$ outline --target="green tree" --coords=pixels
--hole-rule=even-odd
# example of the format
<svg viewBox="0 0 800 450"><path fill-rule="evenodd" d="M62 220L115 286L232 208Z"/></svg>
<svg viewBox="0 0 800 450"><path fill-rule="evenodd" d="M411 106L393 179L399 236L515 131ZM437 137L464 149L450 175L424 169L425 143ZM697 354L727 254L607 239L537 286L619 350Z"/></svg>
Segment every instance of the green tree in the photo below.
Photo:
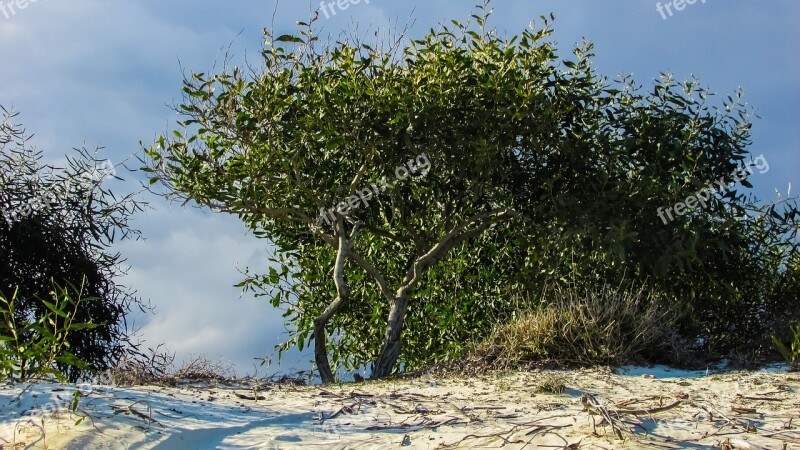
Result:
<svg viewBox="0 0 800 450"><path fill-rule="evenodd" d="M180 127L145 151L152 184L163 182L168 195L240 217L258 237L268 238L276 245L275 266L263 275L249 274L242 286L270 294L274 306L285 304L293 334L286 346L314 341L316 365L324 382L333 381L327 338L331 335L335 360L351 367L373 361L372 377L384 377L402 365L412 367L432 356L459 352L459 338L476 336L513 312L513 295L532 291L548 278L565 276L570 268L590 280L631 273L638 280L703 261L702 252L724 255L740 225L727 214L739 197L729 193L708 198L708 208L662 223L656 211L686 197L688 190L728 175L746 158L750 124L743 108L732 101L724 112L705 107L705 93L693 82L679 84L666 77L648 96L626 78L613 84L591 69L591 44L576 47L573 59L558 58L548 23L505 40L485 25L489 14L478 14L467 26L455 21L399 49L348 41L321 47L310 23L301 23L300 34L275 37L265 30L264 69L250 73L236 68L217 74L194 74L184 82ZM696 288L703 278L686 281Z"/></svg>
<svg viewBox="0 0 800 450"><path fill-rule="evenodd" d="M592 107L603 89L591 75L587 59L582 57L565 71L554 65L553 46L544 41L550 30L527 31L509 44L482 26L486 17L476 16L477 31L455 23L455 33L447 29L413 42L400 53L383 52L361 43L343 43L319 52L310 27L299 36L266 37L265 70L249 78L240 70L209 76L196 74L184 84L187 101L180 108L188 117L170 141L164 137L148 151L150 172L168 185L168 191L214 209L239 215L260 236L269 236L281 252L300 252L308 245L326 245L332 249L326 265L337 289L328 303L311 318L308 311L301 311L300 324L312 323L316 365L324 382L333 379L327 356L326 327L334 314L351 299L351 285L368 280L388 308L380 352L373 364L373 377L383 377L394 371L401 351L403 322L413 297L428 272L453 249L492 228L505 226L516 216L546 215L560 196L585 194L580 176L590 169L578 156L563 158L563 166L541 164L536 153L542 149L557 149L563 123L591 122L599 111ZM358 208L332 210L329 225L316 212L369 196L363 189L382 179L390 180ZM427 174L395 181L403 166L426 166ZM380 306L369 310L381 314Z"/></svg>

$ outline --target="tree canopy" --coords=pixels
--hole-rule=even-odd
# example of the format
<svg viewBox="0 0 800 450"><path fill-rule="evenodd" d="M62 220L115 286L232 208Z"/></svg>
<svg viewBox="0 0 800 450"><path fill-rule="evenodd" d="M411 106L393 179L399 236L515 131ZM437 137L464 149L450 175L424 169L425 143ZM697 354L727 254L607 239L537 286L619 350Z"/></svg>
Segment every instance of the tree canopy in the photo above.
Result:
<svg viewBox="0 0 800 450"><path fill-rule="evenodd" d="M666 74L647 94L628 77L614 82L596 74L591 65L592 45L584 42L567 58L558 57L548 21L507 39L486 25L489 15L483 7L466 25L456 21L400 48L401 40L387 48L350 39L322 46L313 30L313 22L300 24L299 35L274 36L266 30L262 70L248 71L235 67L217 74L195 74L184 81L180 126L146 150L151 183L163 182L167 194L240 217L257 236L270 239L276 246L275 264L266 275L250 274L241 286L269 294L275 306L285 305L294 334L287 345L315 344L315 362L324 382L334 380L327 343L331 337L335 359L351 367L372 361L372 377L382 377L449 352L511 314L514 298L574 271L592 281L625 277L676 293L674 283L703 292L675 299L691 307L711 297L705 282L724 269L720 263L743 258L721 281L723 285L753 268L752 230L761 226L746 217L746 199L735 190L709 195L704 207L663 222L656 211L682 200L712 180L728 179L748 158L750 124L746 109L732 97L722 110L706 105L707 92L694 80L679 84ZM785 264L797 245L783 239L774 256L756 274ZM796 208L782 216L772 208L779 217L777 234L796 232Z"/></svg>

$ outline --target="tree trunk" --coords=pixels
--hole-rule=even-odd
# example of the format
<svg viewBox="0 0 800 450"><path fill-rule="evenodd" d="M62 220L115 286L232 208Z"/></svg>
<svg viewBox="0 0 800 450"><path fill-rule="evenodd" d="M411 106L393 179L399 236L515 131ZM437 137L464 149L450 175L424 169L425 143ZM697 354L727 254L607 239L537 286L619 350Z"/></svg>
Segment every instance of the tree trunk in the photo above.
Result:
<svg viewBox="0 0 800 450"><path fill-rule="evenodd" d="M334 382L335 378L332 372L329 362L326 345L326 337L325 328L327 321L324 322L318 319L314 321L315 362L323 384L329 384Z"/></svg>
<svg viewBox="0 0 800 450"><path fill-rule="evenodd" d="M374 364L371 379L376 379L385 377L391 375L398 359L402 344L400 337L407 308L410 295L406 292L401 292L392 303L387 323L385 338L380 356Z"/></svg>
<svg viewBox="0 0 800 450"><path fill-rule="evenodd" d="M315 361L323 384L327 384L335 382L335 378L330 366L327 352L325 327L331 318L348 299L350 290L344 276L344 271L347 253L351 247L351 243L347 238L342 228L341 219L339 219L338 227L339 243L339 247L334 268L334 280L337 291L337 297L314 321Z"/></svg>

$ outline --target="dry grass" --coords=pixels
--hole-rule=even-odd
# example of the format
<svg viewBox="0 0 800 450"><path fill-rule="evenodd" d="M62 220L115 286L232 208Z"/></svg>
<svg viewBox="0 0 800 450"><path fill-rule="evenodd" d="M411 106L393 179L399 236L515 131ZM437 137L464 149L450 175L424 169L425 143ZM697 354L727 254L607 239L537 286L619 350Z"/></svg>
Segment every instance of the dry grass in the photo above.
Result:
<svg viewBox="0 0 800 450"><path fill-rule="evenodd" d="M597 365L615 365L639 359L650 359L654 356L667 356L674 361L680 360L682 348L676 329L680 314L658 296L648 292L643 288L636 291L629 291L612 286L584 289L569 286L546 289L541 307L520 313L517 319L498 327L488 340L477 347L476 354L489 361L496 367L516 367L531 362L550 362L558 364Z"/></svg>

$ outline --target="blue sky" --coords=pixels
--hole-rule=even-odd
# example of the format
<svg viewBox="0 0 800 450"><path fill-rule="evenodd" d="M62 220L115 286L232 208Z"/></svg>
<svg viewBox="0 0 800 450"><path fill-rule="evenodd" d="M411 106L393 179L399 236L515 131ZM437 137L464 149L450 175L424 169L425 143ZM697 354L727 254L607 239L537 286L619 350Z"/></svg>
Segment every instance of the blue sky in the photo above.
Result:
<svg viewBox="0 0 800 450"><path fill-rule="evenodd" d="M105 146L104 156L119 163L140 150L139 141L149 143L178 119L169 106L180 100L182 72L210 72L220 63L228 45L234 62L258 64L262 27L273 27L278 34L294 31L294 22L307 19L320 2L259 0L218 1L162 0L29 0L23 9L10 0L0 0L0 105L22 112L20 119L35 136L32 141L50 160L58 161L74 146ZM682 79L695 75L721 99L741 87L761 118L755 121L753 155L764 154L770 165L769 173L751 178L761 199L772 200L775 189L800 188L800 54L800 3L795 0L698 0L679 11L669 2L673 16L658 13L656 1L540 0L495 0L492 25L508 34L518 33L539 17L553 12L556 17L554 39L563 55L584 38L595 43L595 68L603 75L631 74L646 87L665 70ZM242 296L232 285L241 279L236 267L266 268L267 242L250 237L236 218L169 204L156 197L144 197L154 207L134 220L147 240L117 245L132 268L123 280L156 306L156 316L135 316L148 346L164 342L182 359L198 353L233 361L241 373L253 370L253 357L268 355L284 333L281 314L265 302ZM335 36L355 29L359 34L401 28L413 20L409 35L415 38L444 20L468 18L476 1L450 0L400 1L376 0L354 4L342 0L348 7L321 17L319 33ZM111 188L125 193L141 174L118 172L127 182L109 181ZM309 356L291 355L280 370L307 369Z"/></svg>

